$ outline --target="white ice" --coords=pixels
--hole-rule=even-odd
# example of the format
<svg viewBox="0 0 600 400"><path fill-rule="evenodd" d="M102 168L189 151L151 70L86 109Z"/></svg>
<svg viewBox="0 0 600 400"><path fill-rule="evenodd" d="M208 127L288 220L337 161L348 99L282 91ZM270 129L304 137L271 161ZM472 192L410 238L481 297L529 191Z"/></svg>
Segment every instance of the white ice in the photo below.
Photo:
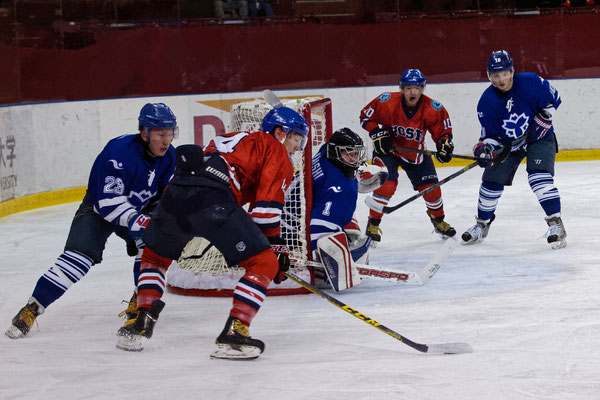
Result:
<svg viewBox="0 0 600 400"><path fill-rule="evenodd" d="M600 280L598 218L600 161L557 163L556 183L561 194L568 247L553 251L542 237L547 228L541 209L527 183L524 165L520 167L513 186L506 189L499 203L496 219L485 242L474 246L459 246L427 285L419 287L369 281L344 293L330 294L411 340L427 344L468 342L475 352L461 355L434 355L420 353L314 295L268 298L251 327L251 335L266 342L266 352L257 360L243 362L208 359L230 308L231 299L188 297L165 293L166 305L147 348L141 353L122 352L115 347L115 333L122 321L116 315L125 308L120 302L132 293L131 262L120 239L110 238L102 264L94 266L89 274L43 314L29 336L16 341L0 335L0 399L213 399L418 399L494 400L499 399L600 399ZM15 313L25 304L37 280L62 251L76 203L11 215L0 220L0 328L6 329ZM441 244L428 219L421 198L384 218L382 242L372 253L371 264L408 269L419 269ZM481 169L477 168L442 186L447 220L461 233L474 223ZM414 194L403 174L392 205ZM367 211L361 196L358 211L362 228L365 224ZM438 169L441 179L458 168Z"/></svg>

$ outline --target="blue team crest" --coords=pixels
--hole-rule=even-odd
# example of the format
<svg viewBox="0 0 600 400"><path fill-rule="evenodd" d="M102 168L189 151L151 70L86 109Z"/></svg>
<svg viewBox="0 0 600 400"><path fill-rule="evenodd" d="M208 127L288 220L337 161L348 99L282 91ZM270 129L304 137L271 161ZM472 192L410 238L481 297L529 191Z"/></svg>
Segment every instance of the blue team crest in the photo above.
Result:
<svg viewBox="0 0 600 400"><path fill-rule="evenodd" d="M516 139L522 136L526 131L528 127L528 123L529 117L522 113L518 115L514 113L510 115L508 121L507 119L503 120L502 128L506 131L506 136L512 138Z"/></svg>
<svg viewBox="0 0 600 400"><path fill-rule="evenodd" d="M438 101L437 100L433 100L431 103L431 107L438 111L442 109L443 108L442 104Z"/></svg>
<svg viewBox="0 0 600 400"><path fill-rule="evenodd" d="M378 100L380 101L378 102L384 102L390 99L391 98L391 94L387 92L382 94L381 94Z"/></svg>

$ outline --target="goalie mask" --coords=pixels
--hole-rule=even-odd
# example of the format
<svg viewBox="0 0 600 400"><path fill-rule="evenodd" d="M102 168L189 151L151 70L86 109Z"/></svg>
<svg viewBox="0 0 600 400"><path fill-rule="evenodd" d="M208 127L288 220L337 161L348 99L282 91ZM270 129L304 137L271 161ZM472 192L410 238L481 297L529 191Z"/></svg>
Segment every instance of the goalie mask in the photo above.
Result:
<svg viewBox="0 0 600 400"><path fill-rule="evenodd" d="M360 136L348 128L343 128L334 132L327 144L326 157L350 179L354 179L358 168L366 161L366 151Z"/></svg>

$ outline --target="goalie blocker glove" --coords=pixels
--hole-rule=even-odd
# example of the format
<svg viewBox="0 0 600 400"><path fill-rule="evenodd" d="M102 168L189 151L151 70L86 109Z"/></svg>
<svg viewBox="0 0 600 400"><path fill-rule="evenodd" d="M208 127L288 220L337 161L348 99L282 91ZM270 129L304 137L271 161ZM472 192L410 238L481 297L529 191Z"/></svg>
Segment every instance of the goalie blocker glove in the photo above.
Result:
<svg viewBox="0 0 600 400"><path fill-rule="evenodd" d="M373 146L374 150L377 154L384 155L388 154L392 146L392 138L389 131L385 129L381 128L377 128L369 133L369 135L373 142Z"/></svg>
<svg viewBox="0 0 600 400"><path fill-rule="evenodd" d="M454 148L453 142L450 137L444 136L437 141L436 144L437 151L435 155L436 159L441 163L446 163L451 161Z"/></svg>
<svg viewBox="0 0 600 400"><path fill-rule="evenodd" d="M276 284L279 284L288 278L284 275L288 271L290 266L289 249L284 239L278 236L269 238L271 245L271 249L277 258L279 264L279 268L278 272L272 281Z"/></svg>

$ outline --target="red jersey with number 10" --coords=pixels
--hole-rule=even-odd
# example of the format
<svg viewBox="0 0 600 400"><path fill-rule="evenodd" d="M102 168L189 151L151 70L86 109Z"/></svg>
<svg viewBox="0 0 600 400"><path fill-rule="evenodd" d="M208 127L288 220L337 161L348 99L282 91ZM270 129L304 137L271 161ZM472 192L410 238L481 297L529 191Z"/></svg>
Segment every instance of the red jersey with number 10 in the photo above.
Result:
<svg viewBox="0 0 600 400"><path fill-rule="evenodd" d="M393 138L393 146L425 150L425 133L429 130L434 142L443 137L452 138L452 128L448 112L440 102L423 95L416 109L410 117L402 106L402 92L388 92L382 94L362 109L360 116L361 126L369 132L380 126L390 131ZM412 164L420 164L425 156L421 154L409 152L396 151L392 153Z"/></svg>
<svg viewBox="0 0 600 400"><path fill-rule="evenodd" d="M285 197L285 191L289 186L293 177L293 165L284 145L271 135L263 132L235 132L215 137L205 148L205 154L218 152L226 161L231 179L230 187L240 206L250 203L248 212L253 221L258 225L267 237L274 236L280 234L280 223Z"/></svg>

